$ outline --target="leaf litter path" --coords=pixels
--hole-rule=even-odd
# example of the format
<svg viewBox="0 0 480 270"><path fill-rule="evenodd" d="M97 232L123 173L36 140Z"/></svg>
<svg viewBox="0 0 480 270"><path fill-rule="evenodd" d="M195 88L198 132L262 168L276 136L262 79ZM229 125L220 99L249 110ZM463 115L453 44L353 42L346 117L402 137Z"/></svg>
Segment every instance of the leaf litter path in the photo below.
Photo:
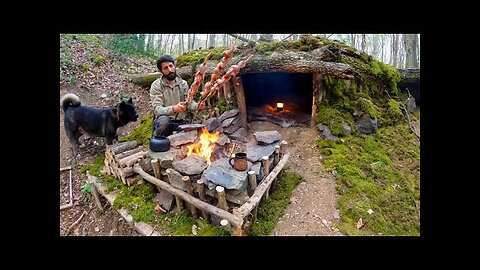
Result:
<svg viewBox="0 0 480 270"><path fill-rule="evenodd" d="M339 196L335 188L335 180L332 174L328 172L323 172L323 167L322 156L315 144L315 140L319 138L319 133L315 128L303 127L294 127L284 128L269 122L258 121L249 124L252 134L257 131L272 130L277 130L288 143L287 151L291 154L290 158L284 168L301 175L304 180L295 189L291 196L289 205L286 207L284 215L278 219L275 229L271 232L271 236L331 236L342 235L338 231L336 225L339 221L336 207L336 203Z"/></svg>

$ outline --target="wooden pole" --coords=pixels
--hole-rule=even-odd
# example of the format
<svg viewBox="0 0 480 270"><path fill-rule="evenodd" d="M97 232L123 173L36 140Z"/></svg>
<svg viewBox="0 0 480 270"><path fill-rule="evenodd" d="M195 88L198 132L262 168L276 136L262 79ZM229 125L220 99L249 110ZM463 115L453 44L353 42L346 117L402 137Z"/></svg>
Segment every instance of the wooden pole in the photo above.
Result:
<svg viewBox="0 0 480 270"><path fill-rule="evenodd" d="M234 231L232 227L229 222L226 219L222 219L220 222L221 227L230 233L230 235L233 235L234 233Z"/></svg>
<svg viewBox="0 0 480 270"><path fill-rule="evenodd" d="M268 189L272 181L276 178L278 174L283 168L290 156L290 154L286 154L280 161L277 165L267 177L263 179L263 181L259 184L254 193L242 206L237 209L236 215L237 219L242 220L252 211L254 207L258 205L262 196Z"/></svg>
<svg viewBox="0 0 480 270"><path fill-rule="evenodd" d="M187 193L182 190L176 188L167 183L160 180L150 175L143 170L140 165L136 164L134 167L134 171L140 175L149 182L159 186L169 192L183 200L184 200L194 205L198 208L206 211L223 219L227 220L236 227L241 227L243 223L243 219L240 219L227 211L211 205L196 198L191 196Z"/></svg>
<svg viewBox="0 0 480 270"><path fill-rule="evenodd" d="M251 196L253 195L257 187L257 182L256 175L255 171L249 171L248 174L249 186L249 190L248 195ZM257 218L257 207L254 207L252 211L252 218L251 225Z"/></svg>
<svg viewBox="0 0 480 270"><path fill-rule="evenodd" d="M184 186L187 191L188 194L192 196L194 196L193 189L189 176L183 176L182 179ZM198 218L198 214L197 210L195 206L191 204L188 204L193 217L196 218Z"/></svg>
<svg viewBox="0 0 480 270"><path fill-rule="evenodd" d="M286 149L288 145L288 142L286 141L282 141L281 144L281 149L280 154L281 152L281 157L284 157L282 156L286 153Z"/></svg>
<svg viewBox="0 0 480 270"><path fill-rule="evenodd" d="M104 210L100 201L99 195L95 185L92 183L94 182L90 183L91 185L92 193L96 204L100 212L103 213L104 211Z"/></svg>
<svg viewBox="0 0 480 270"><path fill-rule="evenodd" d="M274 166L276 166L276 163L277 165L280 159L280 150L281 146L280 145L276 145L275 147L274 158Z"/></svg>
<svg viewBox="0 0 480 270"><path fill-rule="evenodd" d="M226 200L225 190L224 187L220 186L217 186L216 189L218 201L217 206L222 209L226 211L228 211L228 206Z"/></svg>
<svg viewBox="0 0 480 270"><path fill-rule="evenodd" d="M262 166L264 177L265 177L263 181L265 180L266 176L270 175L269 174L269 169L270 171L269 164L269 157L267 156L263 156L261 160ZM263 198L264 200L268 199L269 195L269 191L267 190L264 195Z"/></svg>
<svg viewBox="0 0 480 270"><path fill-rule="evenodd" d="M151 164L154 172L154 176L159 179L162 179L161 174L161 169L160 164L157 158L155 158L151 160ZM157 185L156 187L159 192L161 190Z"/></svg>
<svg viewBox="0 0 480 270"><path fill-rule="evenodd" d="M276 145L275 147L274 158L274 165L275 167L278 163L280 159L280 145ZM277 178L275 178L271 186L270 191L273 192L276 188L277 182Z"/></svg>
<svg viewBox="0 0 480 270"><path fill-rule="evenodd" d="M239 111L240 118L242 122L242 127L248 130L247 121L247 115L246 106L245 95L241 77L236 77L232 79L236 95L237 103Z"/></svg>
<svg viewBox="0 0 480 270"><path fill-rule="evenodd" d="M182 200L179 196L175 196L176 203L177 207L177 210L180 212L183 208L184 210L184 205ZM168 170L167 168L168 180L169 185L171 182L170 177L171 173L169 173L170 167ZM174 195L176 194L171 192L169 193L172 193ZM135 171L135 166L134 169ZM145 176L144 178L146 179ZM159 186L158 184L157 186Z"/></svg>
<svg viewBox="0 0 480 270"><path fill-rule="evenodd" d="M205 192L204 185L204 181L200 179L196 181L197 186L197 190L199 197L203 202L207 202ZM207 211L203 210L202 211L202 215L204 219L207 223L210 223L210 216Z"/></svg>

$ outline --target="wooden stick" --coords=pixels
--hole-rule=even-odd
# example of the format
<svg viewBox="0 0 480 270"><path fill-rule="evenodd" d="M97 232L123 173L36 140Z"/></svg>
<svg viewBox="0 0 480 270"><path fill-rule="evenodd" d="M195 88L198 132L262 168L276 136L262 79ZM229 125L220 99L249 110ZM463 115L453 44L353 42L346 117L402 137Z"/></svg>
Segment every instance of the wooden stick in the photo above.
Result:
<svg viewBox="0 0 480 270"><path fill-rule="evenodd" d="M291 154L286 154L272 171L260 184L256 189L254 193L242 206L237 209L236 215L237 219L242 220L252 211L252 209L258 205L263 195L268 189L271 183L282 169L288 160Z"/></svg>
<svg viewBox="0 0 480 270"><path fill-rule="evenodd" d="M217 186L216 189L218 201L217 206L222 209L226 211L228 211L228 206L226 200L225 190L224 187L220 186Z"/></svg>
<svg viewBox="0 0 480 270"><path fill-rule="evenodd" d="M68 236L73 229L79 224L81 220L87 213L85 210L80 217L74 222L72 224L67 230L66 232L66 236Z"/></svg>
<svg viewBox="0 0 480 270"><path fill-rule="evenodd" d="M71 166L68 166L60 168L60 172L68 170L71 170L72 169Z"/></svg>
<svg viewBox="0 0 480 270"><path fill-rule="evenodd" d="M268 176L270 168L269 167L269 157L267 156L263 156L261 160L263 172L264 177ZM269 191L267 190L264 195L263 198L264 200L268 199L269 195ZM265 181L265 178L264 179Z"/></svg>
<svg viewBox="0 0 480 270"><path fill-rule="evenodd" d="M73 207L73 203L71 201L70 203L64 204L60 206L60 210L68 209L69 208Z"/></svg>
<svg viewBox="0 0 480 270"><path fill-rule="evenodd" d="M182 179L184 186L187 191L188 194L192 196L194 196L193 189L189 176L183 176ZM196 218L198 218L198 214L197 210L195 206L191 204L188 204L193 217Z"/></svg>
<svg viewBox="0 0 480 270"><path fill-rule="evenodd" d="M194 205L198 208L206 211L223 219L227 220L236 227L241 227L244 219L239 219L235 216L227 211L211 205L196 198L191 196L187 193L182 190L173 187L169 184L162 181L146 173L137 163L134 167L134 171L142 176L146 180L154 184L159 186L169 192Z"/></svg>
<svg viewBox="0 0 480 270"><path fill-rule="evenodd" d="M197 186L197 190L199 197L203 202L207 202L205 193L204 182L204 181L200 179L196 181ZM210 223L210 216L207 211L203 210L202 211L202 215L204 219L207 223Z"/></svg>

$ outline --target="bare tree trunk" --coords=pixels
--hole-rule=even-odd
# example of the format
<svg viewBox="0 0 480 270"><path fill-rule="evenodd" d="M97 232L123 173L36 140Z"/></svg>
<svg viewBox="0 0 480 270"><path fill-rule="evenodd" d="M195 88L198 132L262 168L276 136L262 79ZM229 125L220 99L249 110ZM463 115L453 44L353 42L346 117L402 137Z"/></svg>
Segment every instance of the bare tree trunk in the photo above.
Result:
<svg viewBox="0 0 480 270"><path fill-rule="evenodd" d="M208 48L214 48L216 43L216 34L209 34L209 44Z"/></svg>
<svg viewBox="0 0 480 270"><path fill-rule="evenodd" d="M416 66L416 34L403 34L403 41L406 55L405 68L415 68Z"/></svg>
<svg viewBox="0 0 480 270"><path fill-rule="evenodd" d="M399 49L399 44L398 40L399 38L398 34L393 34L392 37L392 64L393 66L398 68L399 66L399 53L398 55Z"/></svg>
<svg viewBox="0 0 480 270"><path fill-rule="evenodd" d="M355 34L351 34L351 46L355 47Z"/></svg>
<svg viewBox="0 0 480 270"><path fill-rule="evenodd" d="M385 62L384 57L384 46L385 44L384 39L385 37L382 33L381 35L381 61L384 62Z"/></svg>
<svg viewBox="0 0 480 270"><path fill-rule="evenodd" d="M273 39L273 34L261 34L260 38L261 38L267 41L272 41Z"/></svg>
<svg viewBox="0 0 480 270"><path fill-rule="evenodd" d="M190 50L194 50L195 46L195 44L196 34L193 34L191 46Z"/></svg>
<svg viewBox="0 0 480 270"><path fill-rule="evenodd" d="M172 54L173 44L175 40L176 36L176 34L173 34L173 35L170 42L169 51L168 49L169 54Z"/></svg>
<svg viewBox="0 0 480 270"><path fill-rule="evenodd" d="M362 34L361 37L361 51L366 52L366 34Z"/></svg>

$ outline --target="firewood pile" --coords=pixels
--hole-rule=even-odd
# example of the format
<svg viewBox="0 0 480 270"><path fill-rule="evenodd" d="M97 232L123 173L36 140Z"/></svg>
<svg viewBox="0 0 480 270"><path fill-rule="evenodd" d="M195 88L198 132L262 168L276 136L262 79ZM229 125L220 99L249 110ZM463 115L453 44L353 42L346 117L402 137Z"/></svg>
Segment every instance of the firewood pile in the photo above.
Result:
<svg viewBox="0 0 480 270"><path fill-rule="evenodd" d="M137 182L137 177L135 177L136 174L133 170L133 166L141 160L142 160L147 156L147 152L143 150L143 146L137 146L137 141L129 141L111 145L107 145L106 148L104 163L104 170L108 175L112 175L116 177L120 180L125 184L129 186Z"/></svg>

